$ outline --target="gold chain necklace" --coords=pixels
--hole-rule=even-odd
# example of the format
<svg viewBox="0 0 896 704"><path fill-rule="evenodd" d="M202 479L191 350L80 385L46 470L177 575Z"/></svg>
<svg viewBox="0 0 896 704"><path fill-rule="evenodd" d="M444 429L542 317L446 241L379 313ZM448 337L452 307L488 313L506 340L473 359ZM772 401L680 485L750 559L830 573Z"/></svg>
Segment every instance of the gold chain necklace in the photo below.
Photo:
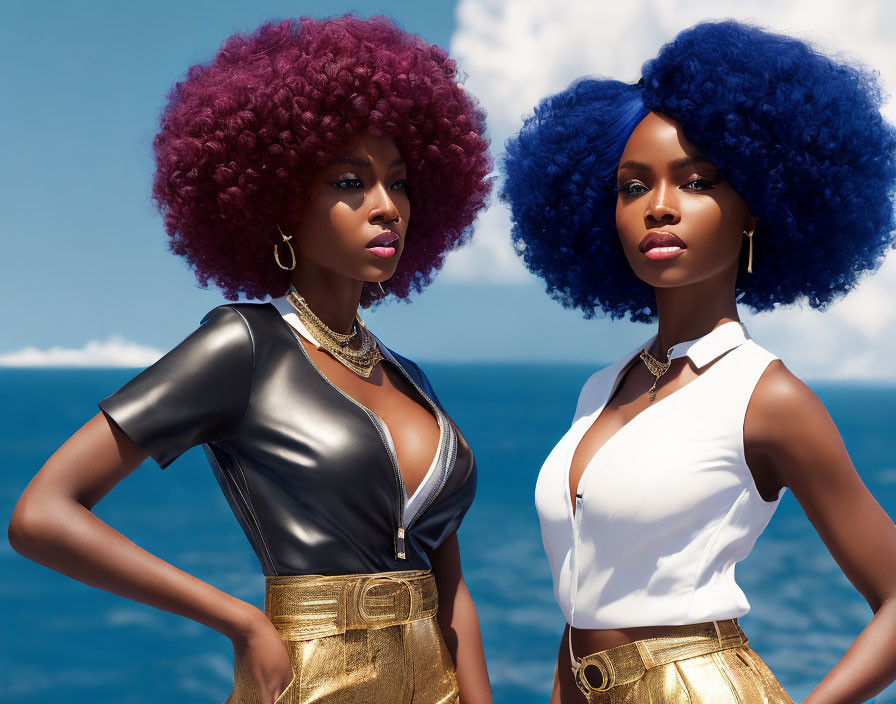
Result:
<svg viewBox="0 0 896 704"><path fill-rule="evenodd" d="M313 313L304 298L291 285L286 298L294 309L301 322L318 342L319 346L330 354L338 361L355 373L365 378L369 377L376 364L384 359L378 345L357 312L351 333L337 333L331 329ZM355 337L360 332L360 346L356 349L349 346L349 341Z"/></svg>
<svg viewBox="0 0 896 704"><path fill-rule="evenodd" d="M352 331L348 333L338 333L330 328L314 314L303 297L291 285L287 295L288 300L293 306L302 321L309 329L313 328L321 333L313 335L319 340L326 340L342 347L355 337L359 328L358 323L360 319L357 315L352 325Z"/></svg>
<svg viewBox="0 0 896 704"><path fill-rule="evenodd" d="M660 377L668 371L671 365L671 347L667 352L667 362L662 362L654 357L644 348L639 355L644 362L651 374L655 376L655 380L652 387L648 390L648 402L652 404L656 395L656 387Z"/></svg>

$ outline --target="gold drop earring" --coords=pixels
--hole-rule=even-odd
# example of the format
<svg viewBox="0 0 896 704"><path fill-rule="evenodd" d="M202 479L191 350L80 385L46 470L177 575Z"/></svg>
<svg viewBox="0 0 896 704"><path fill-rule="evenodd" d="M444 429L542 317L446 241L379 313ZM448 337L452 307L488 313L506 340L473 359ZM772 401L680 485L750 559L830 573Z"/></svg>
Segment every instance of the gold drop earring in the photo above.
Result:
<svg viewBox="0 0 896 704"><path fill-rule="evenodd" d="M753 230L748 231L744 229L742 234L746 236L749 240L748 260L747 273L753 273L752 268L753 249L753 245L752 238L755 231L755 227Z"/></svg>
<svg viewBox="0 0 896 704"><path fill-rule="evenodd" d="M292 260L292 265L288 267L281 264L279 258L278 245L281 243L275 243L274 248L274 255L275 261L280 268L286 270L293 270L296 265L296 260L294 251L289 242L293 235L288 236L284 235L278 223L277 225L278 231L289 249Z"/></svg>

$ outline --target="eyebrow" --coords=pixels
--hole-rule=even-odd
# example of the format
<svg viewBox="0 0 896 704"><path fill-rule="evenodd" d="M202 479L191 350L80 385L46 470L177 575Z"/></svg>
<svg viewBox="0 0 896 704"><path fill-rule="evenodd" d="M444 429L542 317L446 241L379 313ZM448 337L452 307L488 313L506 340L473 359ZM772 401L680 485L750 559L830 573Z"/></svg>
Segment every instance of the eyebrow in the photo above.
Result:
<svg viewBox="0 0 896 704"><path fill-rule="evenodd" d="M366 159L362 159L351 155L347 155L339 159L338 163L344 163L362 167L369 168L371 165L370 161ZM404 159L400 156L390 164L389 168L404 164Z"/></svg>
<svg viewBox="0 0 896 704"><path fill-rule="evenodd" d="M668 164L671 170L680 170L699 163L711 164L711 162L702 155L696 156L689 156L674 160ZM645 163L632 160L628 160L619 166L619 170L628 169L640 171L651 171L652 167Z"/></svg>

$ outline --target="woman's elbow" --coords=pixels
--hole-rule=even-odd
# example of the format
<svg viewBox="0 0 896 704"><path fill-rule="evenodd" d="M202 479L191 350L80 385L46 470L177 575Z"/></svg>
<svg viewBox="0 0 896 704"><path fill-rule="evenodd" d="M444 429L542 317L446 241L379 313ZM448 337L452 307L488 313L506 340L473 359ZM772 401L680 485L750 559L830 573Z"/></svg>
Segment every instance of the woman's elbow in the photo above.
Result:
<svg viewBox="0 0 896 704"><path fill-rule="evenodd" d="M34 530L33 521L30 516L24 508L21 498L16 505L8 525L8 542L17 553L27 556L27 546L33 539Z"/></svg>
<svg viewBox="0 0 896 704"><path fill-rule="evenodd" d="M47 498L33 496L26 491L19 499L13 511L8 527L8 540L12 548L18 553L29 558L36 546L40 545L47 537L51 522L49 518L54 512Z"/></svg>

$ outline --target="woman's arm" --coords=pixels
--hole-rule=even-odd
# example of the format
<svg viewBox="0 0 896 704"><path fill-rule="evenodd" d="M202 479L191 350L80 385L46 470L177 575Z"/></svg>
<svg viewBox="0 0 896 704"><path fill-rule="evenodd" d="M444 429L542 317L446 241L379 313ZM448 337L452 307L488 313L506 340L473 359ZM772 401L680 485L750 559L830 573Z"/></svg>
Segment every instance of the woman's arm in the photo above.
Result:
<svg viewBox="0 0 896 704"><path fill-rule="evenodd" d="M549 704L560 704L562 700L559 673L560 666L569 666L570 662L568 640L568 625L564 623L564 628L559 647L557 661L557 666L554 673L550 697Z"/></svg>
<svg viewBox="0 0 896 704"><path fill-rule="evenodd" d="M896 679L896 566L896 526L863 484L854 468L834 423L817 397L778 360L769 366L756 388L744 424L744 437L748 463L754 472L770 473L790 489L844 573L869 604L875 615L841 659L810 694L803 704L847 704L864 702L878 693Z"/></svg>
<svg viewBox="0 0 896 704"><path fill-rule="evenodd" d="M86 584L195 620L227 636L233 642L236 654L244 655L252 675L270 691L270 702L287 686L291 677L289 657L275 628L260 609L217 589L145 551L94 515L90 509L148 456L102 414L98 413L57 450L28 485L16 505L8 529L9 544L20 554Z"/></svg>
<svg viewBox="0 0 896 704"><path fill-rule="evenodd" d="M560 697L560 691L559 674L558 669L555 668L555 670L549 704L559 704L561 700Z"/></svg>
<svg viewBox="0 0 896 704"><path fill-rule="evenodd" d="M477 613L462 574L458 541L455 532L431 556L432 566L437 585L439 601L438 620L446 645L455 663L461 704L491 704L492 698Z"/></svg>

